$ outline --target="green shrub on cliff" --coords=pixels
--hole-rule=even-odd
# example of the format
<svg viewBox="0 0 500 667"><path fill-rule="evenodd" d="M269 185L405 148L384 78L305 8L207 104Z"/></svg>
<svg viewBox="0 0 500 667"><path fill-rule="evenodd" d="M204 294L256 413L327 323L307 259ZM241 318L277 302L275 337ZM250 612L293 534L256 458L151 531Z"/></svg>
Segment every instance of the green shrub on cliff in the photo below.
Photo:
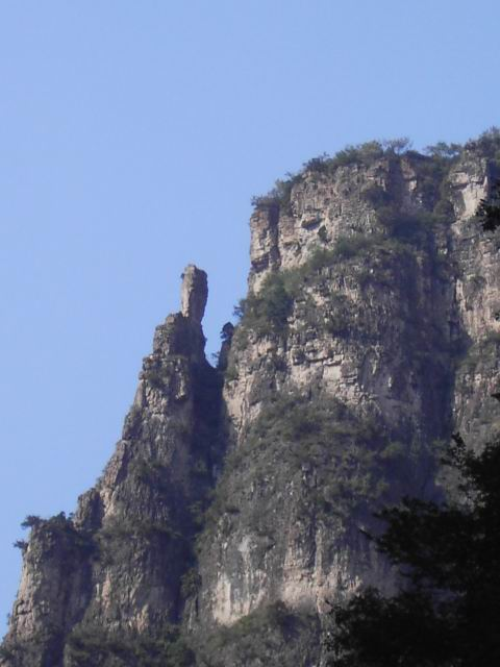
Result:
<svg viewBox="0 0 500 667"><path fill-rule="evenodd" d="M343 514L381 499L388 487L389 478L395 491L412 483L409 473L417 464L426 476L435 459L432 449L416 442L403 448L400 444L389 441L382 428L369 418L361 419L353 415L343 404L333 398L321 397L309 399L305 395L289 394L277 398L263 408L250 430L246 441L239 453L240 457L247 456L254 458L261 452L264 457L271 457L273 450L294 471L300 471L305 466L316 470L319 477L317 486L321 497L314 498L321 511Z"/></svg>
<svg viewBox="0 0 500 667"><path fill-rule="evenodd" d="M304 475L314 470L314 486L301 498L299 516L330 522L339 517L354 519L359 511L365 511L387 498L397 496L409 488L424 484L436 462L438 449L418 442L403 445L391 441L380 425L367 418L362 419L352 414L346 406L333 398L316 396L308 398L307 393L293 393L276 396L266 404L251 426L244 441L227 455L223 476L214 495L213 503L207 514L208 526L225 525L227 530L231 530L232 520L230 514L244 511L245 502L240 494L247 486L246 479L266 479L266 485L259 493L252 516L247 518L255 533L272 538L276 527L273 522L273 510L274 504L271 480L277 474L295 481L299 488ZM225 516L228 521L218 524L219 520ZM277 481L278 489L283 484Z"/></svg>
<svg viewBox="0 0 500 667"><path fill-rule="evenodd" d="M334 335L347 335L349 330L348 313L344 295L337 294L329 284L328 269L338 267L341 272L352 262L357 263L358 267L349 266L350 276L359 278L362 283L366 282L367 266L381 253L401 256L413 250L403 239L413 233L412 221L408 228L398 234L401 238L379 234L356 234L339 236L331 248L317 247L300 267L269 273L257 293L252 293L235 308L234 313L240 320L234 335L233 342L235 349L241 350L247 347L250 332L258 337L287 335L290 317L296 305L300 303L297 312L299 320L318 333L326 331ZM320 294L324 303L324 317L317 305L314 294ZM420 221L415 221L415 234L419 233ZM383 278L383 272L379 269L374 278ZM398 219L393 223L403 225L409 222Z"/></svg>
<svg viewBox="0 0 500 667"><path fill-rule="evenodd" d="M293 295L286 283L284 275L280 273L271 273L265 280L257 295L252 293L245 299L240 301L239 305L235 310L235 314L241 318L241 326L252 330L259 336L270 334L281 334L286 330L288 318L292 311L293 305Z"/></svg>
<svg viewBox="0 0 500 667"><path fill-rule="evenodd" d="M194 655L181 636L178 627L168 625L154 636L140 636L106 633L101 627L83 624L75 628L69 636L64 659L74 667L104 667L110 665L118 667L190 667L195 664Z"/></svg>
<svg viewBox="0 0 500 667"><path fill-rule="evenodd" d="M236 667L246 667L250 665L274 665L278 655L281 667L296 667L299 655L299 664L317 664L320 656L319 645L320 626L318 616L313 613L291 611L281 601L265 606L261 606L229 627L221 627L208 637L200 653L201 664L213 667L223 667L230 664Z"/></svg>
<svg viewBox="0 0 500 667"><path fill-rule="evenodd" d="M478 152L490 159L500 162L500 127L493 126L481 134L478 138L469 140L464 146L465 149Z"/></svg>
<svg viewBox="0 0 500 667"><path fill-rule="evenodd" d="M404 137L382 142L378 141L371 141L355 145L348 145L333 155L326 153L311 159L303 164L302 170L296 174L288 173L285 180L277 180L274 187L265 195L252 197L252 206L278 206L286 210L289 206L293 187L302 180L304 174L308 173L329 174L335 173L339 168L356 166L365 167L372 165L376 160L403 154L409 150L411 145L408 139Z"/></svg>

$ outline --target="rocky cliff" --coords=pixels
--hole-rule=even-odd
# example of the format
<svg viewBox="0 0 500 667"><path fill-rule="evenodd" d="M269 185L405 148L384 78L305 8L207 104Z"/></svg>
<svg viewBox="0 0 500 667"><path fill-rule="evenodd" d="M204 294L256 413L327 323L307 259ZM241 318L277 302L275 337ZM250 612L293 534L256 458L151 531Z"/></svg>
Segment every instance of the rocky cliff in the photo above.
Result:
<svg viewBox="0 0 500 667"><path fill-rule="evenodd" d="M396 577L364 535L378 529L375 510L407 493L440 498L453 486L440 474L439 461L454 428L477 447L498 428L490 394L497 390L500 337L499 235L483 232L474 217L480 200L488 196L498 176L499 136L490 132L463 147L440 147L426 155L371 143L307 163L303 171L256 201L251 223L251 266L248 297L240 303L238 325L225 325L218 369L205 360L201 323L207 297L207 275L190 265L183 276L182 309L156 329L152 354L144 360L137 393L115 453L95 487L81 497L75 515L44 520L30 517L31 537L25 546L22 579L0 661L3 667L185 665L201 666L319 665L327 604L371 582L391 591Z"/></svg>

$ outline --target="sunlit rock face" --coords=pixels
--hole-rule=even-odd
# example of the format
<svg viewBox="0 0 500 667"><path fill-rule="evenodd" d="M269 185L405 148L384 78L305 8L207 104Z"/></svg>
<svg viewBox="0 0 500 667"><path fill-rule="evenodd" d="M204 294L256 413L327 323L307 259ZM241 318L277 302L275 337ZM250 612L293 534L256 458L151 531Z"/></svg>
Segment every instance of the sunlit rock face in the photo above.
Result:
<svg viewBox="0 0 500 667"><path fill-rule="evenodd" d="M248 294L237 326L225 325L218 369L206 363L201 325L208 294L206 273L191 264L183 274L180 310L156 329L152 354L145 358L136 395L114 454L95 487L80 497L75 515L34 522L24 557L22 579L0 665L11 667L138 666L147 654L169 664L227 667L254 665L320 665L322 633L329 604L369 584L393 591L396 576L365 535L380 529L372 513L406 493L439 499L446 491L438 463L454 429L477 448L498 428L493 392L498 391L500 324L499 239L483 231L474 216L481 199L487 197L498 175L495 159L481 144L472 144L454 158L369 149L348 160L314 161L279 192L257 201L251 221L251 265Z"/></svg>
<svg viewBox="0 0 500 667"><path fill-rule="evenodd" d="M181 303L181 314L185 317L199 324L201 324L205 310L208 294L207 274L193 265L189 265L185 270L182 276Z"/></svg>

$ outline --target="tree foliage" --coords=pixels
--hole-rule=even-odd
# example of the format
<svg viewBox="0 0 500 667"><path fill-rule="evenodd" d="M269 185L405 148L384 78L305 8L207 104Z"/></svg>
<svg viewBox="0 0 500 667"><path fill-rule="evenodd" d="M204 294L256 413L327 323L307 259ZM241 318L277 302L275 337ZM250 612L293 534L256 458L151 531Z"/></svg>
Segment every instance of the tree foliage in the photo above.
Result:
<svg viewBox="0 0 500 667"><path fill-rule="evenodd" d="M478 208L477 215L484 231L495 231L500 225L500 180L497 181L489 198L482 199Z"/></svg>
<svg viewBox="0 0 500 667"><path fill-rule="evenodd" d="M474 454L458 435L454 435L454 443L446 463L459 473L463 504L425 502L407 497L400 506L383 511L379 516L387 522L387 531L375 540L378 547L400 571L403 583L400 592L392 597L385 597L375 589L368 589L345 604L333 607L334 629L326 644L331 651L328 665L333 667L489 667L500 664L500 475L500 440L487 444L481 454Z"/></svg>

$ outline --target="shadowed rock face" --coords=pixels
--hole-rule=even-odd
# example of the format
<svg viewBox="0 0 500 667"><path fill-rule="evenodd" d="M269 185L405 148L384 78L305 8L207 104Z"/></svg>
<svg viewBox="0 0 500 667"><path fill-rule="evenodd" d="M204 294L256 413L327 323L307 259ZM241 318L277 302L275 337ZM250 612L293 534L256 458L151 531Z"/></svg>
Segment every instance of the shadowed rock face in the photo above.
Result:
<svg viewBox="0 0 500 667"><path fill-rule="evenodd" d="M208 294L206 274L191 264L183 274L180 310L156 329L152 354L145 358L137 392L116 451L95 487L81 497L74 517L40 521L33 527L1 664L10 667L142 666L145 653L164 661L150 664L190 664L232 667L259 665L319 665L321 628L327 600L338 599L369 583L391 590L396 577L359 529L378 530L372 512L406 493L438 498L445 492L437 481L439 457L453 429L459 428L465 438L481 444L497 427L491 393L498 390L500 323L500 280L497 235L482 233L472 216L494 180L496 162L473 148L455 160L440 162L412 153L405 156L386 154L363 164L341 165L330 171L305 171L294 181L286 199L259 202L252 217L250 289L239 325L226 327L219 370L206 363L201 323Z"/></svg>

